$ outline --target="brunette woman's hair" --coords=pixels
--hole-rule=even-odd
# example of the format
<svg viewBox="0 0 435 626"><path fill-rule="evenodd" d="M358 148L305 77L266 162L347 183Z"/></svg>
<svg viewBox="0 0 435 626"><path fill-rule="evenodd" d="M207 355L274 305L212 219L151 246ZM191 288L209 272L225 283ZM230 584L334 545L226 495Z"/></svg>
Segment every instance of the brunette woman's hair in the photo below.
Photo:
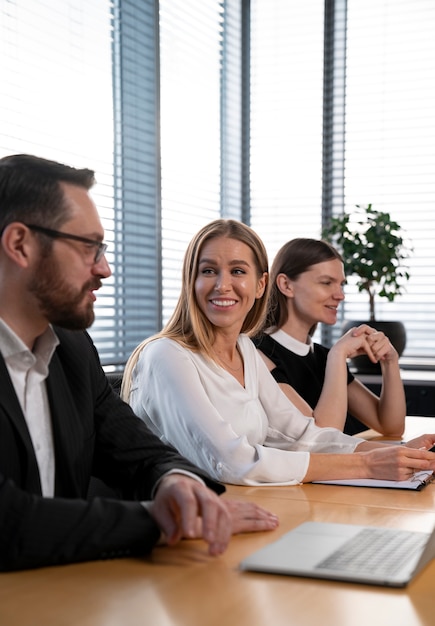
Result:
<svg viewBox="0 0 435 626"><path fill-rule="evenodd" d="M277 253L272 265L270 275L270 288L267 312L263 326L262 331L281 328L288 321L287 297L282 293L277 284L277 277L281 274L285 274L290 280L296 280L302 274L316 264L335 259L342 261L342 257L336 249L326 241L309 238L295 238L283 245ZM311 336L315 330L315 325L310 331Z"/></svg>

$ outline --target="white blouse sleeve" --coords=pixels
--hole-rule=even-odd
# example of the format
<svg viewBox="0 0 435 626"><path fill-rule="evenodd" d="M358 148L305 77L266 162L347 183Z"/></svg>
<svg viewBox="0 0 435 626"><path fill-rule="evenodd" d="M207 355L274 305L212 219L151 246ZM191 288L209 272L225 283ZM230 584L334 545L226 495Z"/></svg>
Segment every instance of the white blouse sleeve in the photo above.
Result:
<svg viewBox="0 0 435 626"><path fill-rule="evenodd" d="M180 453L205 470L215 479L228 483L254 485L267 483L292 484L300 482L307 470L309 458L307 453L290 454L286 451L249 443L246 436L240 436L232 429L231 424L211 403L189 351L170 340L160 339L149 343L142 352L135 369L130 400L133 409L159 437L176 447Z"/></svg>
<svg viewBox="0 0 435 626"><path fill-rule="evenodd" d="M159 339L149 343L142 351L134 373L130 403L135 411L161 439L171 444L188 459L205 470L215 479L228 483L252 485L271 484L291 485L301 482L307 470L309 462L308 446L298 450L295 439L283 433L278 435L283 415L276 413L270 426L256 427L255 436L239 435L231 425L231 415L222 415L210 399L204 385L204 378L210 372L206 385L215 385L213 366L204 360L200 369L191 352L170 339ZM222 393L230 404L233 414L247 408L235 402L231 405L232 397L227 391L225 383L233 383L223 380ZM303 423L301 430L305 431L310 420L297 412ZM271 375L272 385L270 390L277 391L285 397ZM287 406L287 420L289 406L294 408L290 401Z"/></svg>

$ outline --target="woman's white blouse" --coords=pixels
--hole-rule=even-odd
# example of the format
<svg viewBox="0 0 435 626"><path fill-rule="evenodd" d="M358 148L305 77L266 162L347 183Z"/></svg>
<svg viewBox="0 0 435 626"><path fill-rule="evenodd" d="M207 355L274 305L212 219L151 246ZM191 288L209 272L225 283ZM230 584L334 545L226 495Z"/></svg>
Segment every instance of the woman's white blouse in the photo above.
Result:
<svg viewBox="0 0 435 626"><path fill-rule="evenodd" d="M143 348L133 374L130 402L134 410L162 440L171 444L183 455L221 482L247 485L276 484L289 485L301 482L307 471L310 452L351 453L362 440L344 434L337 429L316 427L313 418L304 416L288 399L274 380L249 337L240 335L238 345L244 361L245 387L224 369L206 358L181 346L173 340L162 338L152 341Z"/></svg>

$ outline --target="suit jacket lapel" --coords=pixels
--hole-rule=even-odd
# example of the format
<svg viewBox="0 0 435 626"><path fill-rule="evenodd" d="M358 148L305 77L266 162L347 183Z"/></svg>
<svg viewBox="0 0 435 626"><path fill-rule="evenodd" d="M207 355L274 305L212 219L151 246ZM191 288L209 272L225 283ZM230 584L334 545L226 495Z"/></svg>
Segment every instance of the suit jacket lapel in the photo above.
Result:
<svg viewBox="0 0 435 626"><path fill-rule="evenodd" d="M77 497L82 495L74 470L75 463L76 437L78 416L68 383L59 358L55 351L49 367L49 375L47 381L47 389L51 411L56 465L55 494L65 497Z"/></svg>
<svg viewBox="0 0 435 626"><path fill-rule="evenodd" d="M22 459L22 466L25 473L24 479L25 483L24 487L30 492L38 494L42 493L39 475L39 469L30 435L24 415L4 360L0 353L0 379L1 383L0 406L6 418L10 420L25 449L26 459Z"/></svg>

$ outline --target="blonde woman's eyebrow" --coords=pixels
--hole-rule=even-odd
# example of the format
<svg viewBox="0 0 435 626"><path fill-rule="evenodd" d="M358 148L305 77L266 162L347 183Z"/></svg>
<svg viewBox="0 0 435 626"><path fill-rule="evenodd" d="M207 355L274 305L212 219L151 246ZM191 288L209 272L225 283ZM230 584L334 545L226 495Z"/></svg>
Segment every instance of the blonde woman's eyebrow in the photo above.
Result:
<svg viewBox="0 0 435 626"><path fill-rule="evenodd" d="M248 261L244 260L236 260L238 259L229 262L230 265L243 265L249 267L250 265L250 263Z"/></svg>
<svg viewBox="0 0 435 626"><path fill-rule="evenodd" d="M228 265L235 266L239 265L237 266L243 265L249 267L250 263L248 261L244 260L239 260L235 259L230 261ZM199 260L199 265L207 264L211 265L215 265L219 262L214 259L203 258Z"/></svg>

